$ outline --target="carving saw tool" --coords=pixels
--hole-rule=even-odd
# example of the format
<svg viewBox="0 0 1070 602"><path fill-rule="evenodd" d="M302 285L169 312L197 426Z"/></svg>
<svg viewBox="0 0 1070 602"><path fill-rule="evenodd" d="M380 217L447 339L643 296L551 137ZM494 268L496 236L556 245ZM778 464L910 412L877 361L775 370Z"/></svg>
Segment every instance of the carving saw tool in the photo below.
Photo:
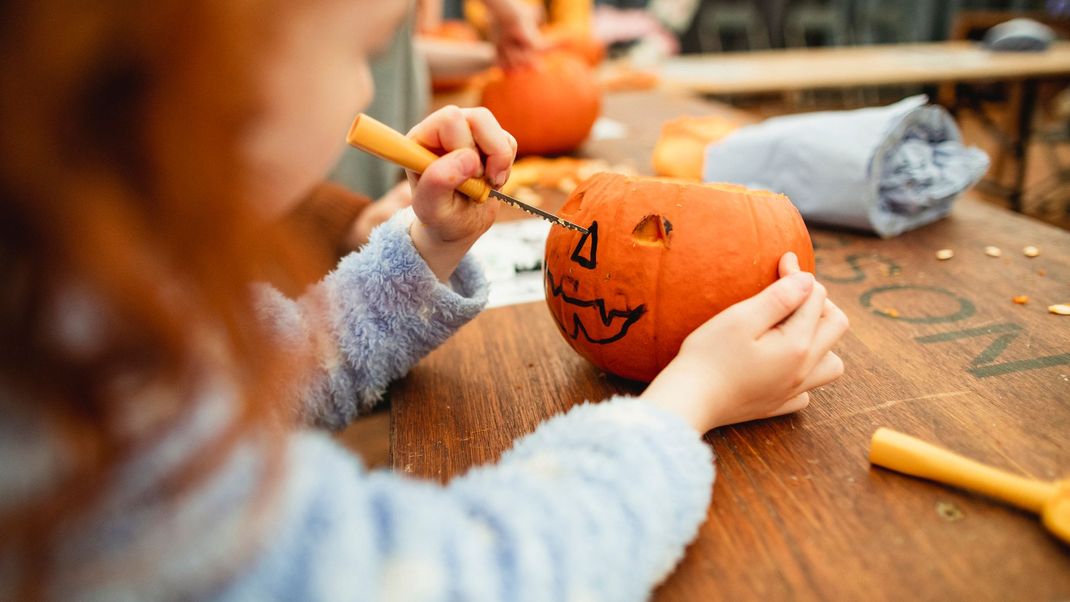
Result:
<svg viewBox="0 0 1070 602"><path fill-rule="evenodd" d="M438 156L415 141L365 114L361 114L356 117L347 135L347 141L350 145L415 172L422 173ZM458 191L477 202L484 202L487 198L492 197L557 225L587 234L588 230L553 214L518 200L493 189L487 182L476 178L471 178L458 187Z"/></svg>

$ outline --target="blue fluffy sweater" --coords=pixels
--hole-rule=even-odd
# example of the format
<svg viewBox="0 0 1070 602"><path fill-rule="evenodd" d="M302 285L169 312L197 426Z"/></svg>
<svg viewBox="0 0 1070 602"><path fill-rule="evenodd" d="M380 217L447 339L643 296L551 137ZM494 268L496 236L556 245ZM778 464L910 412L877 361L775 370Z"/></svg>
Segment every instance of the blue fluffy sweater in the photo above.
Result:
<svg viewBox="0 0 1070 602"><path fill-rule="evenodd" d="M712 452L681 419L628 397L577 406L518 441L496 465L477 468L443 486L366 468L324 433L309 429L289 434L280 458L268 459L269 444L251 437L191 491L175 499L163 494L159 478L220 432L235 407L233 390L224 379L205 378L197 411L122 470L89 519L61 530L62 541L47 588L55 598L109 600L210 598L231 600L642 600L672 570L706 514L714 476ZM436 280L406 234L410 215L401 214L377 230L363 251L351 255L302 299L293 301L264 286L256 293L259 313L284 344L316 358L319 369L298 386L303 404L297 409L307 423L339 429L375 403L389 384L481 310L487 287L472 259L465 259L447 287ZM62 460L16 417L0 422L0 499L14 500L29 494L62 469ZM5 599L20 568L19 559L0 556L0 598Z"/></svg>

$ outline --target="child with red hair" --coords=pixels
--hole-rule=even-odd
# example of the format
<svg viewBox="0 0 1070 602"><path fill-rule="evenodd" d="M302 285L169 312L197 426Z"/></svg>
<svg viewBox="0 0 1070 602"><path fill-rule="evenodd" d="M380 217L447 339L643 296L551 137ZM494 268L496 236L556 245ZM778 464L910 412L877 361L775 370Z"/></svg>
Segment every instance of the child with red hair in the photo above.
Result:
<svg viewBox="0 0 1070 602"><path fill-rule="evenodd" d="M390 219L322 281L296 301L254 281L305 267L310 257L273 223L331 168L350 120L372 96L366 61L395 29L406 3L353 0L278 1L192 0L148 2L33 0L0 6L0 271L0 599L465 600L644 599L675 564L706 514L715 471L701 433L720 425L798 410L807 404L806 391L839 376L843 364L829 350L846 326L843 315L789 255L781 263L784 279L699 328L642 396L581 405L525 437L499 461L441 486L373 471L312 426L339 428L377 401L387 385L482 309L487 287L466 250L495 220L496 203L474 204L452 191L468 177L506 182L516 145L486 110L446 108L423 120L409 135L444 156L413 181L413 208Z"/></svg>

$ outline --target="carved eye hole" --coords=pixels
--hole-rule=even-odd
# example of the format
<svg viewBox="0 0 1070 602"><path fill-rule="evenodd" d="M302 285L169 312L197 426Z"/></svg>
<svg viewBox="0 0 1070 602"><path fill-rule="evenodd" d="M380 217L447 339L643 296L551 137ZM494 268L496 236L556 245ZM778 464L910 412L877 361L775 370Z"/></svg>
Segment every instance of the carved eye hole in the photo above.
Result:
<svg viewBox="0 0 1070 602"><path fill-rule="evenodd" d="M585 197L585 191L581 190L572 195L561 208L560 212L564 214L569 214L578 212L581 208Z"/></svg>
<svg viewBox="0 0 1070 602"><path fill-rule="evenodd" d="M653 214L645 217L637 224L633 230L632 235L633 240L638 244L646 246L657 246L666 248L669 247L673 227L670 221L659 215Z"/></svg>
<svg viewBox="0 0 1070 602"><path fill-rule="evenodd" d="M577 244L570 258L573 261L582 267L589 269L595 269L597 261L598 224L595 220L588 228L588 233L583 235Z"/></svg>

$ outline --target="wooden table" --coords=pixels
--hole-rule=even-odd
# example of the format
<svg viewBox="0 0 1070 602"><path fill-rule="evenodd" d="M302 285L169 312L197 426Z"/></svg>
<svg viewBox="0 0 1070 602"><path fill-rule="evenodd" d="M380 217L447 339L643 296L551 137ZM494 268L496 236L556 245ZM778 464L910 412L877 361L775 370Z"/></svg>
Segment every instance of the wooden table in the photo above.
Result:
<svg viewBox="0 0 1070 602"><path fill-rule="evenodd" d="M1038 53L990 52L971 42L953 41L932 43L776 50L752 52L684 56L668 60L659 68L659 74L666 85L706 94L736 94L792 91L821 88L867 86L874 85L960 83L975 81L1016 80L1069 75L1070 71L1070 42L1055 42L1047 52Z"/></svg>
<svg viewBox="0 0 1070 602"><path fill-rule="evenodd" d="M879 425L892 427L1010 470L1046 479L1066 476L1070 465L1070 319L1046 313L1047 304L1070 301L1070 234L966 197L947 220L891 240L819 229L813 231L820 277L853 323L838 349L848 368L843 379L814 393L811 407L794 416L719 429L706 436L718 456L718 474L708 518L680 566L655 594L658 600L837 599L941 600L954 599L1070 600L1070 549L1047 534L1035 518L995 502L868 466L868 438ZM474 465L495 461L514 439L534 430L541 421L582 401L635 390L636 386L602 374L565 345L542 303L487 310L392 388L392 464L397 471L445 481ZM696 110L692 103L634 94L611 97L605 112L638 128L629 142L591 145L590 153L639 153L666 113ZM944 247L956 249L954 260L937 262L933 251ZM1028 260L1020 251L1027 243L1039 246L1042 255ZM985 245L1001 246L1004 256L992 259L982 252ZM1015 305L1010 298L1023 293L1031 298L1028 305Z"/></svg>
<svg viewBox="0 0 1070 602"><path fill-rule="evenodd" d="M1044 53L991 52L970 41L950 41L935 43L777 50L756 52L685 56L665 61L659 73L665 85L694 92L715 95L798 91L812 89L888 85L941 84L1000 81L1016 83L1011 94L1016 113L1004 133L1011 142L1007 147L1016 164L1012 185L1005 191L1013 208L1021 210L1027 147L1036 101L1036 80L1070 75L1070 42L1056 42ZM946 105L954 105L953 95L939 100Z"/></svg>

